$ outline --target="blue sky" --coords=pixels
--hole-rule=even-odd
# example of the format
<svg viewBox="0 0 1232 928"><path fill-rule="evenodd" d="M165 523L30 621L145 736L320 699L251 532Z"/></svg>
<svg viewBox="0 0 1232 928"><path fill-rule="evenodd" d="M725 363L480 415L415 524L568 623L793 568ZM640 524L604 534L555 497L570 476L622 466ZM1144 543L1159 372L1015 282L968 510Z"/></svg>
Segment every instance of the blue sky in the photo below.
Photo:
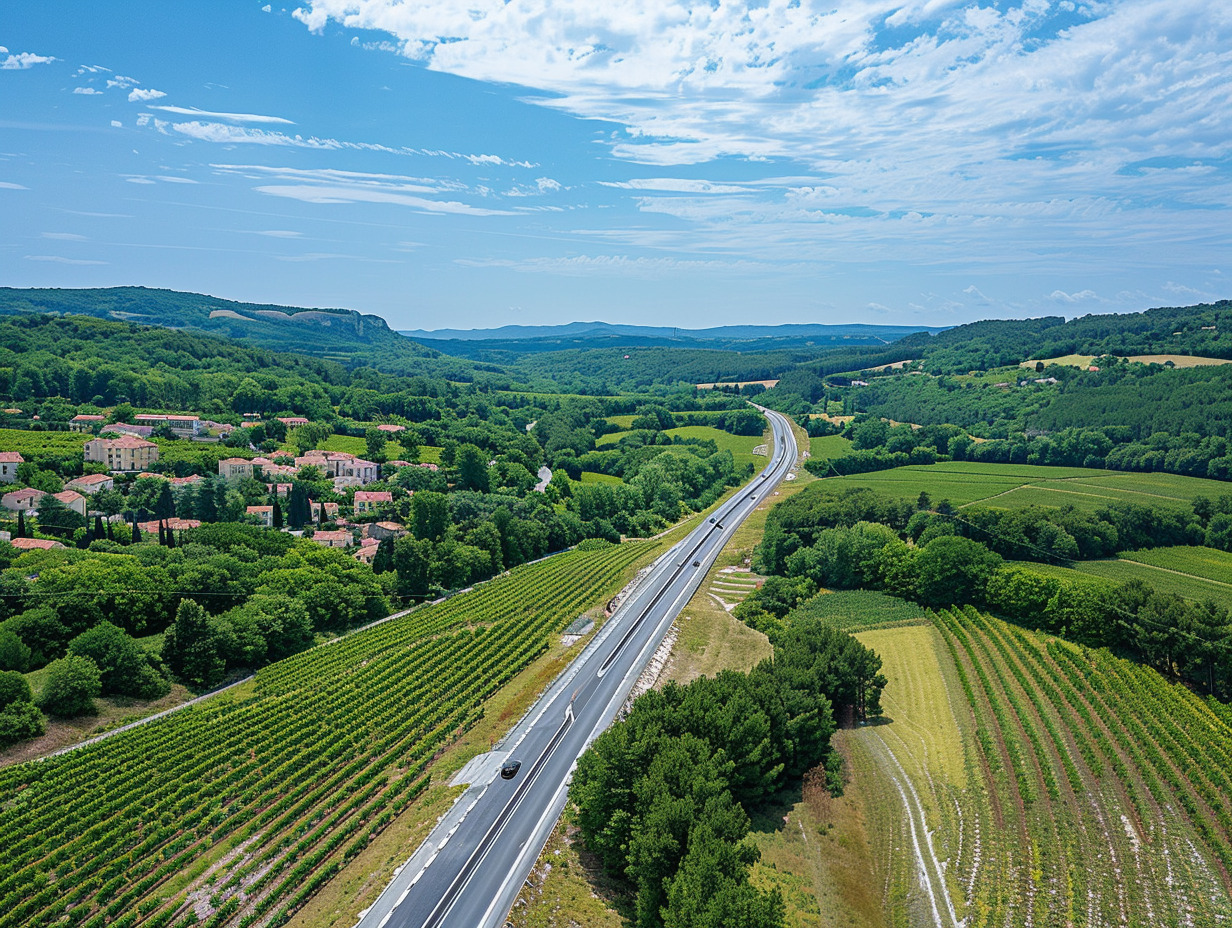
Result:
<svg viewBox="0 0 1232 928"><path fill-rule="evenodd" d="M695 326L753 321L952 324L978 318L1134 310L1232 297L1232 6L1207 0L956 2L952 0L773 0L767 3L607 0L600 4L518 0L305 0L291 7L257 2L7 2L0 31L0 284L67 287L133 284L206 292L223 298L376 311L399 328L469 327L592 320Z"/></svg>

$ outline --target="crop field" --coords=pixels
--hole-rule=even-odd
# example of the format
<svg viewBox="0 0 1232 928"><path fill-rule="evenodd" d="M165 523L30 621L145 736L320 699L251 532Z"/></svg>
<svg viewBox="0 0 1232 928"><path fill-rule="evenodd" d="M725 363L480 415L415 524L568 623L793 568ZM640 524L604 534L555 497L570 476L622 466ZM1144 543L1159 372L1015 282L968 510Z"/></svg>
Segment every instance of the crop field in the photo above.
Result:
<svg viewBox="0 0 1232 928"><path fill-rule="evenodd" d="M1232 553L1202 546L1179 546L1123 552L1119 555L1121 559L1200 578L1213 583L1227 584L1232 590Z"/></svg>
<svg viewBox="0 0 1232 928"><path fill-rule="evenodd" d="M1215 925L1232 917L1232 727L1200 698L1139 665L1034 634L967 609L937 614L934 629L910 627L860 633L860 639L881 653L890 682L884 697L888 723L861 728L856 740L891 786L877 790L870 809L871 837L880 848L888 919L891 925L982 926L1023 925ZM927 670L925 632L940 635L936 670ZM953 732L961 733L961 758L955 756ZM943 694L953 721L940 709Z"/></svg>
<svg viewBox="0 0 1232 928"><path fill-rule="evenodd" d="M920 606L880 592L864 590L845 590L820 593L802 605L803 614L823 619L841 629L853 634L861 631L910 625L928 624L928 619L925 610Z"/></svg>
<svg viewBox="0 0 1232 928"><path fill-rule="evenodd" d="M719 450L730 449L738 469L747 463L753 463L758 469L765 464L767 458L757 456L752 453L754 448L765 443L764 436L736 436L722 430L708 426L683 426L664 431L668 435L682 438L705 439L715 440ZM597 445L600 449L615 445L629 432L623 431L605 435L598 440Z"/></svg>
<svg viewBox="0 0 1232 928"><path fill-rule="evenodd" d="M157 926L282 924L379 834L428 785L426 768L437 752L480 720L483 701L545 651L551 638L589 606L612 595L630 566L657 546L633 543L593 552L570 552L514 571L474 591L266 667L251 684L70 754L0 769L0 926L84 925Z"/></svg>
<svg viewBox="0 0 1232 928"><path fill-rule="evenodd" d="M583 471L580 476L579 483L584 485L591 484L601 484L618 485L623 482L619 476Z"/></svg>
<svg viewBox="0 0 1232 928"><path fill-rule="evenodd" d="M836 458L846 454L851 450L852 442L839 434L819 437L809 438L808 449L811 457L815 459L823 459Z"/></svg>
<svg viewBox="0 0 1232 928"><path fill-rule="evenodd" d="M887 495L913 500L926 491L934 502L946 499L956 506L978 504L1010 509L1035 505L1058 506L1071 505L1080 510L1091 511L1114 502L1130 502L1151 506L1186 507L1198 496L1215 497L1228 494L1232 487L1221 481L1159 473L1129 473L1095 469L959 462L928 465L910 465L878 472L826 479L858 486L867 486Z"/></svg>
<svg viewBox="0 0 1232 928"><path fill-rule="evenodd" d="M21 453L25 459L30 460L46 454L64 454L74 452L82 452L84 444L94 436L85 433L37 431L18 429L0 428L0 450Z"/></svg>
<svg viewBox="0 0 1232 928"><path fill-rule="evenodd" d="M1212 600L1223 608L1232 608L1232 585L1204 577L1195 572L1181 572L1179 568L1166 568L1150 565L1140 559L1146 556L1166 561L1168 549L1153 549L1146 552L1140 551L1115 559L1073 562L1073 569L1049 565L1031 565L1033 570L1055 576L1071 578L1075 575L1097 578L1118 584L1134 580L1142 580L1160 592L1174 594L1193 601ZM1211 550L1182 548L1181 550Z"/></svg>

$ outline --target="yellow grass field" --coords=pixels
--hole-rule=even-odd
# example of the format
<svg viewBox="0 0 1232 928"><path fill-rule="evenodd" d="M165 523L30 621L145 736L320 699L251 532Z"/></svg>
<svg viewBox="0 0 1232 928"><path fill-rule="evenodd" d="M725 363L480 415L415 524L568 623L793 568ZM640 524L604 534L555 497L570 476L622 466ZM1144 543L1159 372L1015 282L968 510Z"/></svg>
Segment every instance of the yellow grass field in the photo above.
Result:
<svg viewBox="0 0 1232 928"><path fill-rule="evenodd" d="M1127 360L1133 363L1150 364L1164 364L1171 362L1175 368L1188 368L1201 366L1220 365L1232 363L1232 360L1211 357L1170 354L1143 355L1128 356ZM1042 359L1045 365L1056 364L1064 366L1088 367L1095 361L1094 356L1073 354L1047 359ZM1032 359L1020 363L1019 367L1034 370L1038 360Z"/></svg>

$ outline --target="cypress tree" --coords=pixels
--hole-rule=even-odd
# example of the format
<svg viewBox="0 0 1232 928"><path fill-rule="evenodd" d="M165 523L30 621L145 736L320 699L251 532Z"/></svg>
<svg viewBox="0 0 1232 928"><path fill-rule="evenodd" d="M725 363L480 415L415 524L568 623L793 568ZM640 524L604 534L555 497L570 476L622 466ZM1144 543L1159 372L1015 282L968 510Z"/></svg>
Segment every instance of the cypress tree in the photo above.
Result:
<svg viewBox="0 0 1232 928"><path fill-rule="evenodd" d="M168 528L167 533L167 547L171 548L175 548L177 544L175 539L175 535L172 529Z"/></svg>
<svg viewBox="0 0 1232 928"><path fill-rule="evenodd" d="M159 546L166 546L166 530L164 521L160 520L158 530L158 542Z"/></svg>
<svg viewBox="0 0 1232 928"><path fill-rule="evenodd" d="M26 529L24 517L24 511L20 510L18 512L18 520L16 533L16 537L21 538L27 537L26 534Z"/></svg>
<svg viewBox="0 0 1232 928"><path fill-rule="evenodd" d="M282 510L279 502L276 497L273 502L272 523L273 528L278 529L283 528L284 523Z"/></svg>
<svg viewBox="0 0 1232 928"><path fill-rule="evenodd" d="M101 515L96 515L94 524L93 535L93 539L101 539L107 536L104 528Z"/></svg>
<svg viewBox="0 0 1232 928"><path fill-rule="evenodd" d="M141 539L141 534L135 513L134 515L132 525L132 530L131 543L134 544L140 543Z"/></svg>

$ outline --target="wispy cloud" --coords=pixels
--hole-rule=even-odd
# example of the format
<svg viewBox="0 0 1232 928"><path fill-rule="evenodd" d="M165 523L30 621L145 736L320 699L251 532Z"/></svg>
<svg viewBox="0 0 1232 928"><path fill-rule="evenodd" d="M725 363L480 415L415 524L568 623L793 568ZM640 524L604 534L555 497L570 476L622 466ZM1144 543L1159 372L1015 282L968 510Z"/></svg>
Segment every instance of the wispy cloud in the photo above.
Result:
<svg viewBox="0 0 1232 928"><path fill-rule="evenodd" d="M440 158L464 161L474 165L511 167L533 169L539 165L522 160L511 160L492 154L468 154L449 151L386 145L378 143L349 141L326 137L308 136L199 120L176 123L157 121L157 127L164 131L171 130L193 139L221 144L303 148L328 151L366 151L416 157Z"/></svg>
<svg viewBox="0 0 1232 928"><path fill-rule="evenodd" d="M89 240L84 236L76 233L56 232L42 232L41 237L45 239L67 241L83 242Z"/></svg>
<svg viewBox="0 0 1232 928"><path fill-rule="evenodd" d="M281 239L292 239L301 237L302 233L298 231L286 230L260 230L251 232L252 234Z"/></svg>
<svg viewBox="0 0 1232 928"><path fill-rule="evenodd" d="M452 181L396 175L355 172L332 169L302 169L283 167L214 164L213 168L221 174L239 175L258 181L253 189L263 194L318 204L374 203L404 206L429 213L466 214L480 216L514 215L510 211L474 206L455 199L436 199L442 195L453 197L461 193L472 192L466 185Z"/></svg>
<svg viewBox="0 0 1232 928"><path fill-rule="evenodd" d="M685 274L764 274L770 271L782 272L786 266L747 260L705 260L668 257L633 257L625 255L579 255L567 257L538 257L514 260L502 259L462 258L455 261L459 265L478 268L500 268L527 273L540 273L572 277L632 277L648 279L657 279Z"/></svg>
<svg viewBox="0 0 1232 928"><path fill-rule="evenodd" d="M23 190L30 189L25 186L17 183L0 181L0 189Z"/></svg>
<svg viewBox="0 0 1232 928"><path fill-rule="evenodd" d="M25 255L24 260L55 263L59 264L81 266L104 265L110 263L103 260L73 259L55 255Z"/></svg>
<svg viewBox="0 0 1232 928"><path fill-rule="evenodd" d="M149 108L177 115L203 117L207 119L219 119L242 123L295 125L293 121L282 117L256 114L231 113L207 111L193 107L185 107L157 104Z"/></svg>
<svg viewBox="0 0 1232 928"><path fill-rule="evenodd" d="M25 52L9 54L7 49L0 47L0 55L6 55L0 63L0 70L27 70L35 65L55 62L57 58L50 56L43 56L32 53Z"/></svg>
<svg viewBox="0 0 1232 928"><path fill-rule="evenodd" d="M101 95L103 92L95 88L86 86L80 86L73 89L72 93L82 95Z"/></svg>

